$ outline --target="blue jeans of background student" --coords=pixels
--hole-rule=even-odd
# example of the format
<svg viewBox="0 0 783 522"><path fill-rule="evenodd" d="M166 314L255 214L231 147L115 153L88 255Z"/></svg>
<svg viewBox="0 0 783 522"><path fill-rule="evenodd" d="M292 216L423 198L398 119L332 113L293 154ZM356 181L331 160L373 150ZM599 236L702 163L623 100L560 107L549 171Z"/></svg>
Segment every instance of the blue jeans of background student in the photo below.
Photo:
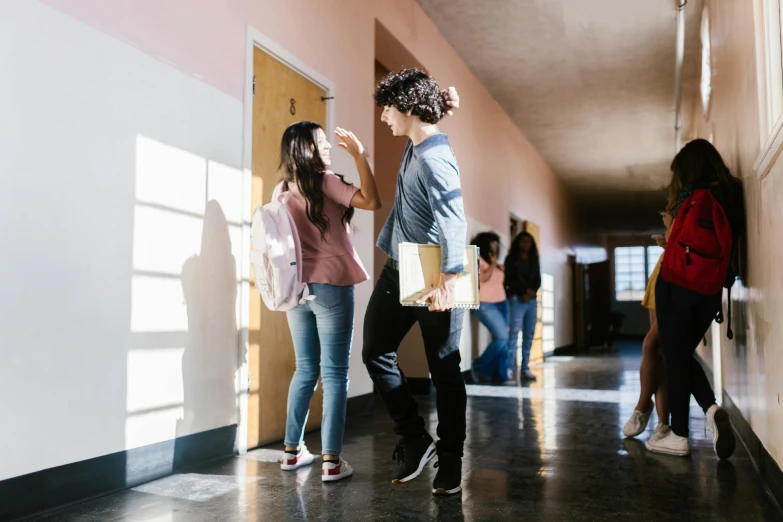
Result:
<svg viewBox="0 0 783 522"><path fill-rule="evenodd" d="M526 302L521 301L518 296L511 296L509 299L510 313L509 324L509 338L507 354L509 368L513 369L516 355L517 344L519 333L522 330L522 360L520 368L523 371L529 370L529 361L531 348L537 321L537 299L532 299Z"/></svg>
<svg viewBox="0 0 783 522"><path fill-rule="evenodd" d="M477 374L485 379L500 380L506 380L508 375L508 365L507 348L509 336L509 307L508 300L496 303L481 302L479 309L472 311L478 320L489 330L492 340L478 359L474 361L473 366Z"/></svg>
<svg viewBox="0 0 783 522"><path fill-rule="evenodd" d="M320 374L323 387L323 415L321 429L323 455L339 455L342 449L346 414L349 359L352 341L354 321L354 286L341 287L324 284L309 284L309 291L316 298L287 312L287 317L294 344L296 360L296 370L289 388L285 444L294 448L302 444L311 401Z"/></svg>

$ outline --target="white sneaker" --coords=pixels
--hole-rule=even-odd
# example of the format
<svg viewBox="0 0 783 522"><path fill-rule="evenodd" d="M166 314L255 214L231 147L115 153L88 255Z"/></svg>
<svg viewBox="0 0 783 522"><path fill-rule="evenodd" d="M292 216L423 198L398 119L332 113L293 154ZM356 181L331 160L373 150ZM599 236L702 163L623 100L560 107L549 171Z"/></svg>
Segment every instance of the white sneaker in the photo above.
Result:
<svg viewBox="0 0 783 522"><path fill-rule="evenodd" d="M668 434L656 440L651 439L647 441L646 446L647 449L652 452L678 456L686 456L690 455L690 446L688 438L676 435L672 430Z"/></svg>
<svg viewBox="0 0 783 522"><path fill-rule="evenodd" d="M314 457L307 449L305 445L302 445L297 454L295 453L286 451L281 462L281 470L291 471L310 464L314 461Z"/></svg>
<svg viewBox="0 0 783 522"><path fill-rule="evenodd" d="M634 437L640 434L646 430L650 417L654 409L654 402L649 411L646 414L635 409L632 415L623 428L622 432L627 437Z"/></svg>
<svg viewBox="0 0 783 522"><path fill-rule="evenodd" d="M324 462L322 466L322 482L328 482L337 481L350 476L353 474L353 469L344 459L340 459L340 463Z"/></svg>
<svg viewBox="0 0 783 522"><path fill-rule="evenodd" d="M653 434L651 435L650 440L657 441L663 438L670 433L671 429L670 425L664 424L659 423L656 427Z"/></svg>
<svg viewBox="0 0 783 522"><path fill-rule="evenodd" d="M705 422L710 428L712 434L714 451L720 459L728 459L734 452L736 445L736 441L728 412L714 403L707 412Z"/></svg>

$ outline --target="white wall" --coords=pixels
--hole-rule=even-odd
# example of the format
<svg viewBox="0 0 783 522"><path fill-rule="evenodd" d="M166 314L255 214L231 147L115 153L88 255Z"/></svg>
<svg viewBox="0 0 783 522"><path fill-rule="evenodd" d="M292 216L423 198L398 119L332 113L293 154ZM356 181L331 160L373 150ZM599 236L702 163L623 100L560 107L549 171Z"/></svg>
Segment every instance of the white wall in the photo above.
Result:
<svg viewBox="0 0 783 522"><path fill-rule="evenodd" d="M0 4L0 55L4 80L0 82L0 203L2 259L0 281L0 411L6 421L0 433L0 448L12 449L0 459L0 480L239 422L239 446L243 446L244 428L237 404L245 385L243 332L248 289L247 236L249 176L243 172L243 102L158 59L40 3L26 0L8 0ZM361 349L352 350L349 397L373 391L361 359ZM357 212L357 249L364 260L372 259L372 215ZM372 289L370 282L357 287L357 319L355 339L361 339L363 311ZM337 165L352 179L353 165Z"/></svg>
<svg viewBox="0 0 783 522"><path fill-rule="evenodd" d="M16 0L0 4L0 54L4 79L0 83L0 207L2 258L0 275L0 406L4 421L0 436L0 479L236 423L237 322L236 318L237 260L241 260L242 181L242 103L160 61L36 2Z"/></svg>
<svg viewBox="0 0 783 522"><path fill-rule="evenodd" d="M460 341L460 347L461 365L462 371L470 370L474 356L479 356L486 348L491 339L489 332L471 313L466 313L462 335ZM492 231L498 234L501 238L502 245L509 245L508 230L494 230L490 227L468 216L467 219L468 228L467 241L469 242L476 235L481 232ZM505 255L505 247L501 253L501 257Z"/></svg>

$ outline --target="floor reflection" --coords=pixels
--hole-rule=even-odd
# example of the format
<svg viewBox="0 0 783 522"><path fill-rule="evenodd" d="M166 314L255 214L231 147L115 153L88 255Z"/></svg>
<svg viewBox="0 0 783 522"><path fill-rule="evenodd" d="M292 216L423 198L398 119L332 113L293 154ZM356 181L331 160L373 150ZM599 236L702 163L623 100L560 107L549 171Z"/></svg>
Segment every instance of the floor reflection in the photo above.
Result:
<svg viewBox="0 0 783 522"><path fill-rule="evenodd" d="M703 429L703 416L697 407L691 411L692 458L686 459L649 454L643 444L650 431L635 439L623 439L620 430L636 402L640 346L631 347L619 353L569 358L555 358L533 368L540 379L534 385L506 387L469 386L467 439L463 464L463 493L455 498L432 498L430 487L436 471L430 464L418 479L403 485L391 485L389 477L394 464L391 458L396 441L392 424L379 401L372 415L349 421L344 456L356 468L354 477L336 484L321 484L319 467L283 474L276 463L280 446L262 449L128 491L105 497L41 519L95 521L122 519L187 521L396 520L488 521L493 520L580 521L615 520L783 520L742 447L729 462L718 462ZM437 423L433 397L422 397L420 403L433 434ZM305 438L314 454L320 449L317 432Z"/></svg>

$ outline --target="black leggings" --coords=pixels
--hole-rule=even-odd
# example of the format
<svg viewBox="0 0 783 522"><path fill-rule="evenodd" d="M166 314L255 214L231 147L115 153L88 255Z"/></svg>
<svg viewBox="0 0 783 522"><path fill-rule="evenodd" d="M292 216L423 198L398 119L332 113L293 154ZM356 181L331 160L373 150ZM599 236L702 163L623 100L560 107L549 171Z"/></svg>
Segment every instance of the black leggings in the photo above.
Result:
<svg viewBox="0 0 783 522"><path fill-rule="evenodd" d="M669 399L672 432L683 437L688 437L689 410L690 396L692 393L705 413L715 402L714 393L701 365L694 356L695 351L721 307L721 293L709 297L668 282L658 275L655 291L656 314L661 347L665 360L666 381Z"/></svg>
<svg viewBox="0 0 783 522"><path fill-rule="evenodd" d="M406 438L421 436L425 433L425 424L402 371L397 364L397 351L404 337L415 323L419 323L432 382L436 389L436 405L438 416L439 455L450 454L462 457L466 431L466 387L461 373L459 347L465 309L457 309L447 312L430 312L427 308L405 307L400 304L399 272L387 266L382 271L369 303L365 317L364 330L363 360L378 391L395 423L395 433Z"/></svg>

